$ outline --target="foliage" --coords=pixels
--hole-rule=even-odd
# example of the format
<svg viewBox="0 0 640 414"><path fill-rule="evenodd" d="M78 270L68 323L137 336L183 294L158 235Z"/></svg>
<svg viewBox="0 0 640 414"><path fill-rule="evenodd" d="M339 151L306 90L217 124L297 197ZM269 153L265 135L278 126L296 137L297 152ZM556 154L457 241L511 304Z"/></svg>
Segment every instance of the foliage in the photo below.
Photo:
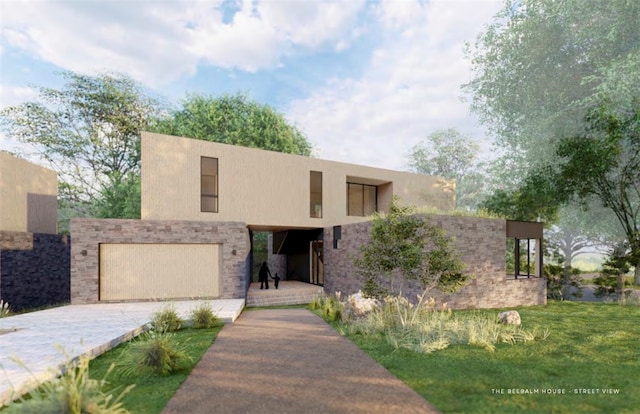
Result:
<svg viewBox="0 0 640 414"><path fill-rule="evenodd" d="M630 270L630 258L629 245L626 243L621 243L612 250L602 266L602 270L600 276L595 279L594 283L597 287L594 294L600 297L615 294L620 304L625 304L626 296L631 292L624 289L629 284L625 277Z"/></svg>
<svg viewBox="0 0 640 414"><path fill-rule="evenodd" d="M640 41L640 3L627 0L599 1L595 0L508 0L489 26L477 38L475 44L467 46L467 55L472 61L473 79L463 88L473 94L472 109L479 114L481 121L496 135L498 146L515 162L506 165L505 175L525 176L542 165L551 165L556 142L559 137L575 135L583 131L585 110L601 100L602 95L615 96L615 103L623 104L632 96L637 96L640 85Z"/></svg>
<svg viewBox="0 0 640 414"><path fill-rule="evenodd" d="M583 281L580 275L579 269L573 268L569 268L569 277L568 282L565 276L565 266L551 263L545 263L543 271L547 286L547 298L551 299L560 300L568 299L572 297L577 298L581 298L583 289ZM569 288L567 290L567 284Z"/></svg>
<svg viewBox="0 0 640 414"><path fill-rule="evenodd" d="M479 145L463 135L455 129L437 130L429 135L426 140L414 146L410 151L408 155L410 167L415 172L447 178L456 180L456 200L457 208L475 209L480 195L484 187L484 179L481 166L476 160L476 155L479 149Z"/></svg>
<svg viewBox="0 0 640 414"><path fill-rule="evenodd" d="M424 296L420 296L417 305L400 296L387 296L382 304L360 316L349 310L349 302L340 302L340 294L321 298L319 306L312 306L311 309L317 309L327 321L338 324L339 330L350 335L361 335L371 338L380 338L397 349L406 349L420 353L428 353L444 349L456 344L478 346L493 352L497 343L509 343L526 342L548 338L549 330L537 330L529 331L517 326L498 323L496 315L492 316L469 313L455 313L445 307L436 310L434 299L424 300ZM337 318L334 310L341 313Z"/></svg>
<svg viewBox="0 0 640 414"><path fill-rule="evenodd" d="M283 116L268 105L263 105L252 101L245 95L239 94L216 97L197 95L191 95L182 101L182 107L172 113L170 117L158 120L152 128L155 132L229 144L263 149L307 156L311 154L312 146L300 130L289 124Z"/></svg>
<svg viewBox="0 0 640 414"><path fill-rule="evenodd" d="M61 206L78 209L80 215L94 215L95 207L103 217L120 217L139 218L139 209L121 205L132 194L131 186L139 172L140 150L139 133L148 127L149 119L161 114L161 105L138 84L124 75L106 74L95 76L82 75L71 72L62 72L62 76L67 83L60 89L40 87L37 101L6 108L0 112L0 123L7 135L24 143L31 144L58 174Z"/></svg>
<svg viewBox="0 0 640 414"><path fill-rule="evenodd" d="M0 318L11 316L12 313L11 308L8 302L4 302L3 300L0 300Z"/></svg>
<svg viewBox="0 0 640 414"><path fill-rule="evenodd" d="M210 303L201 303L195 308L191 311L191 319L193 328L198 329L206 328L207 329L212 328L217 325L221 323L220 319L215 315L213 311Z"/></svg>
<svg viewBox="0 0 640 414"><path fill-rule="evenodd" d="M332 295L319 295L315 297L309 305L309 309L319 311L324 319L328 321L335 322L343 321L343 318L347 316L345 313L345 304L341 302L340 297L340 292Z"/></svg>
<svg viewBox="0 0 640 414"><path fill-rule="evenodd" d="M629 250L627 258L631 265L640 269L640 99L635 99L632 107L625 111L612 107L606 101L590 112L586 119L589 125L587 131L583 134L562 139L557 151L562 160L556 180L558 189L565 192L572 192L583 198L595 196L601 201L603 205L614 213L625 235ZM636 272L636 276L640 278L640 272Z"/></svg>
<svg viewBox="0 0 640 414"><path fill-rule="evenodd" d="M346 335L373 358L444 413L562 413L567 414L579 412L607 413L633 413L640 404L640 395L636 391L640 385L637 374L640 369L640 360L637 355L637 339L640 334L640 307L624 307L608 304L564 301L560 302L550 301L546 306L517 308L527 331L551 331L552 335L545 341L535 341L516 346L499 343L495 345L495 351L490 353L481 348L452 344L446 350L424 354L402 349L396 349L383 338L345 331ZM477 310L473 311L453 311L454 314L476 314L480 317L494 318L498 310ZM577 394L574 389L601 389L599 394ZM509 392L514 389L538 390L538 394ZM616 389L617 394L603 394L604 389ZM556 391L551 395L546 390Z"/></svg>
<svg viewBox="0 0 640 414"><path fill-rule="evenodd" d="M40 387L7 407L2 412L13 413L32 413L36 414L59 413L81 414L85 413L96 414L125 414L129 412L123 406L121 400L135 385L127 385L116 397L111 393L106 393L105 388L108 383L106 379L113 368L112 363L102 379L91 379L89 373L89 357L80 357L76 364L70 363L65 368L62 376L45 383Z"/></svg>
<svg viewBox="0 0 640 414"><path fill-rule="evenodd" d="M186 352L184 344L176 340L173 333L159 331L149 331L136 338L131 344L130 351L118 364L121 373L126 376L139 375L152 375L152 374L164 376L172 374L178 370L183 368L190 362L190 355Z"/></svg>
<svg viewBox="0 0 640 414"><path fill-rule="evenodd" d="M151 318L151 326L153 330L161 332L173 332L181 329L184 324L184 320L178 315L177 311L174 306L170 304L165 306L161 309L154 313Z"/></svg>
<svg viewBox="0 0 640 414"><path fill-rule="evenodd" d="M403 280L418 280L425 291L436 288L444 292L455 292L468 283L472 276L464 273L464 266L455 247L453 240L446 235L444 230L431 224L427 217L415 214L415 209L411 206L402 206L398 197L394 196L391 201L388 214L374 213L369 242L361 247L361 257L355 259L354 263L364 281L363 293L368 296L379 297L385 293L398 294L402 292ZM390 282L389 290L380 286L377 280L380 275L386 276ZM396 271L401 277L400 286L394 286Z"/></svg>
<svg viewBox="0 0 640 414"><path fill-rule="evenodd" d="M136 387L126 394L122 400L123 406L133 413L160 413L170 399L180 387L202 356L210 347L213 341L222 328L222 324L212 329L196 329L187 328L173 333L174 340L183 344L189 358L184 360L184 367L167 376L151 375L135 377ZM125 386L133 380L130 374L122 372L122 361L127 358L131 351L134 341L129 341L121 344L115 348L110 350L90 362L91 378L101 378L111 365L115 364L109 383L105 387L106 392L112 392Z"/></svg>

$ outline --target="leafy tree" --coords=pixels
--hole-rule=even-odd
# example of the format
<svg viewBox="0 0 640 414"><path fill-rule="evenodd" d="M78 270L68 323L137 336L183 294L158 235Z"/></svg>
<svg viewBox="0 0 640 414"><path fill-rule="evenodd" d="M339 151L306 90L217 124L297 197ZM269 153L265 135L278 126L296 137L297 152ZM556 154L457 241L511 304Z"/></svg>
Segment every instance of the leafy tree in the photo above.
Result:
<svg viewBox="0 0 640 414"><path fill-rule="evenodd" d="M456 180L456 203L458 207L473 209L477 207L479 199L484 187L484 179L481 166L476 160L476 156L479 150L478 144L472 141L455 129L437 130L429 135L426 140L414 146L408 154L410 168L415 172L447 178Z"/></svg>
<svg viewBox="0 0 640 414"><path fill-rule="evenodd" d="M6 108L0 112L1 125L8 135L24 143L32 144L43 158L47 160L58 174L60 182L59 189L61 209L65 210L72 209L75 215L98 215L104 217L139 217L139 206L124 204L136 202L129 198L139 173L140 147L139 142L140 132L148 126L148 120L161 112L161 104L145 92L140 85L124 75L102 74L94 77L64 71L61 75L67 82L61 89L40 87L37 101ZM63 222L60 227L63 231L66 226Z"/></svg>
<svg viewBox="0 0 640 414"><path fill-rule="evenodd" d="M311 152L312 146L300 130L288 123L285 117L269 106L250 101L247 96L239 94L216 97L192 95L181 102L182 107L172 113L170 117L159 120L152 128L155 132L229 144L309 156Z"/></svg>
<svg viewBox="0 0 640 414"><path fill-rule="evenodd" d="M640 3L633 0L508 0L491 25L478 36L474 46L468 46L467 53L472 60L473 80L463 87L473 94L472 109L480 115L481 120L496 136L498 146L519 162L511 164L509 174L523 178L530 171L553 162L556 144L560 137L571 136L583 133L585 112L600 101L603 94L613 98L616 103L625 105L640 89Z"/></svg>
<svg viewBox="0 0 640 414"><path fill-rule="evenodd" d="M437 288L444 292L456 292L470 281L471 276L465 273L463 264L451 238L447 237L443 229L431 224L426 216L415 214L415 208L401 205L398 197L393 195L388 214L374 213L373 222L369 242L361 247L361 257L355 260L355 264L364 280L364 293L369 296L381 296L388 293L402 294L402 280L419 280L425 292L432 289ZM383 275L389 279L391 293L378 284L378 277ZM399 286L395 286L395 276L397 272L402 278Z"/></svg>
<svg viewBox="0 0 640 414"><path fill-rule="evenodd" d="M612 109L606 102L588 115L587 120L590 126L584 134L562 139L556 152L562 161L556 178L558 187L565 193L574 193L583 198L594 196L598 198L604 206L614 213L624 233L629 249L627 256L629 263L636 268L634 282L640 285L640 106L640 98L633 107L623 114L617 107Z"/></svg>

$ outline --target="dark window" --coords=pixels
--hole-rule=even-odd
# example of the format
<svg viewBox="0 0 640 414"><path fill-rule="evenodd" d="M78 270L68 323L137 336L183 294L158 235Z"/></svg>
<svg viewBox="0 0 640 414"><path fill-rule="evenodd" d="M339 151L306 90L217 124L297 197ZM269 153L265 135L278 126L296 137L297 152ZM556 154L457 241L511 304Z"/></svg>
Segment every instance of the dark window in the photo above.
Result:
<svg viewBox="0 0 640 414"><path fill-rule="evenodd" d="M312 171L310 173L310 218L322 218L322 172Z"/></svg>
<svg viewBox="0 0 640 414"><path fill-rule="evenodd" d="M347 183L347 212L348 216L368 216L377 211L377 186L353 183Z"/></svg>
<svg viewBox="0 0 640 414"><path fill-rule="evenodd" d="M201 157L201 212L218 212L218 158Z"/></svg>
<svg viewBox="0 0 640 414"><path fill-rule="evenodd" d="M341 238L341 226L334 226L333 229L333 248L336 249L338 248L338 242Z"/></svg>

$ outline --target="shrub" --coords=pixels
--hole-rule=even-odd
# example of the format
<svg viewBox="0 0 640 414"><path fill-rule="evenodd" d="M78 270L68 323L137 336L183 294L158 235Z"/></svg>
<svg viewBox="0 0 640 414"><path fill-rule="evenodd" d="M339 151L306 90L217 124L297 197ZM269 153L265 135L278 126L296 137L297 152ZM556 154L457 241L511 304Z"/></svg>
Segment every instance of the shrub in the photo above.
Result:
<svg viewBox="0 0 640 414"><path fill-rule="evenodd" d="M544 273L547 283L547 297L550 299L562 300L567 299L563 294L564 282L563 277L564 267L556 264L544 264ZM571 288L573 288L570 296L577 298L581 298L583 295L583 280L580 275L580 270L572 267L569 282Z"/></svg>
<svg viewBox="0 0 640 414"><path fill-rule="evenodd" d="M102 380L90 379L89 374L89 357L81 357L76 364L68 364L65 368L62 376L46 383L19 400L8 405L3 411L7 413L32 413L36 414L45 413L65 413L78 414L82 413L101 414L124 414L129 412L122 406L121 399L136 385L130 385L115 397L102 390L107 383L106 378L113 369L113 364Z"/></svg>
<svg viewBox="0 0 640 414"><path fill-rule="evenodd" d="M11 309L8 303L3 301L4 300L0 300L0 318L7 317L11 315L12 313Z"/></svg>
<svg viewBox="0 0 640 414"><path fill-rule="evenodd" d="M151 325L152 329L157 331L164 332L172 332L181 329L184 324L184 322L179 316L174 306L172 305L167 305L152 315Z"/></svg>
<svg viewBox="0 0 640 414"><path fill-rule="evenodd" d="M191 360L185 349L183 344L177 342L172 334L165 331L150 331L143 334L131 343L130 353L124 354L124 359L118 365L124 375L148 375L153 374L165 376L171 374L182 367L184 363Z"/></svg>
<svg viewBox="0 0 640 414"><path fill-rule="evenodd" d="M423 296L419 297L417 305L400 296L393 296L385 299L383 304L360 317L342 318L343 325L340 329L347 333L382 337L391 345L397 349L406 349L421 353L428 353L447 348L451 345L467 345L478 346L493 352L497 343L514 344L520 342L526 342L548 338L549 330L526 330L519 326L500 324L495 317L485 313L471 312L453 312L445 306L437 308L433 299L425 300ZM323 316L328 314L323 310Z"/></svg>
<svg viewBox="0 0 640 414"><path fill-rule="evenodd" d="M206 328L211 328L216 326L221 323L220 319L215 315L213 311L210 303L202 303L192 310L191 313L192 326L197 329Z"/></svg>

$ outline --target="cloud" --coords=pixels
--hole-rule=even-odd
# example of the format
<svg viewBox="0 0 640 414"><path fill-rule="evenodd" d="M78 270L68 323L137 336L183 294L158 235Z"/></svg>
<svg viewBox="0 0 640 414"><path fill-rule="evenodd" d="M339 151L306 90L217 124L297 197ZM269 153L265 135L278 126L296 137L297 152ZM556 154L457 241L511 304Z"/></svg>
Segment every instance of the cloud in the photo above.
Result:
<svg viewBox="0 0 640 414"><path fill-rule="evenodd" d="M33 2L25 1L12 3L13 7L2 6L3 22L0 36L3 55L11 48L62 68L82 73L93 73L107 69L122 72L153 86L168 83L184 76L193 75L201 64L208 64L224 68L254 71L278 66L280 58L296 47L311 49L328 46L338 49L347 47L354 20L364 3L360 1L341 2L261 1L243 1L229 20L225 22L225 12L229 12L227 2L219 2L83 1L59 0Z"/></svg>
<svg viewBox="0 0 640 414"><path fill-rule="evenodd" d="M378 23L385 33L384 40L374 51L367 69L363 76L357 79L334 79L308 97L292 102L287 111L288 117L303 129L312 142L318 147L320 157L335 160L395 169L406 169L406 155L410 148L436 129L455 127L462 132L475 138L483 137L475 118L470 115L468 105L460 100L460 84L470 78L469 62L463 56L464 42L473 40L499 9L502 3L467 1L454 2L434 1L428 2L387 0L380 3L375 10Z"/></svg>

